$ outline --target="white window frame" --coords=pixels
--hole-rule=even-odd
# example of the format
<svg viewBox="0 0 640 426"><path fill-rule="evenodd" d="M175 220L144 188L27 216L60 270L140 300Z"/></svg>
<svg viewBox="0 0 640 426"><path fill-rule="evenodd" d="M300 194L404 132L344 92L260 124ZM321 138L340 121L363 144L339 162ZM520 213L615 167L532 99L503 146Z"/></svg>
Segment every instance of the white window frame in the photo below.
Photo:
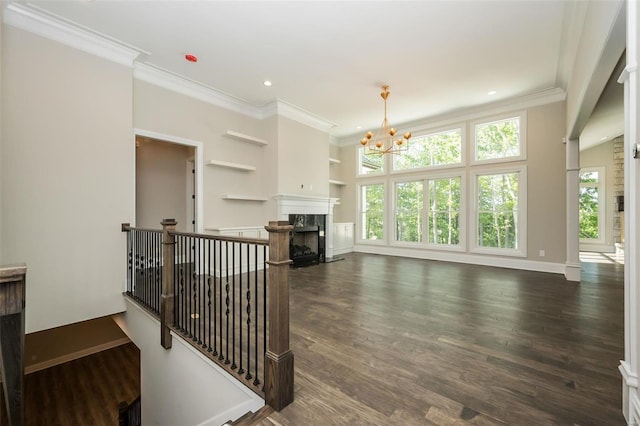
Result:
<svg viewBox="0 0 640 426"><path fill-rule="evenodd" d="M470 253L502 256L523 257L527 257L527 165L516 165L508 167L489 167L473 169L470 171L471 187L471 196L472 204L470 208L472 220L469 227L469 231ZM518 182L518 234L517 249L498 248L490 247L483 247L478 245L478 177L490 175L508 174L509 173L519 173Z"/></svg>
<svg viewBox="0 0 640 426"><path fill-rule="evenodd" d="M356 230L356 242L359 244L374 245L386 245L388 237L388 217L389 195L388 186L384 179L376 179L374 180L370 180L359 182L357 185L357 207ZM362 220L363 216L362 195L363 186L382 185L384 194L383 207L383 236L380 240L364 239L362 238L363 224Z"/></svg>
<svg viewBox="0 0 640 426"><path fill-rule="evenodd" d="M580 169L579 174L581 176L583 172L598 172L598 184L596 185L598 192L598 232L599 238L597 239L580 238L579 241L582 244L605 244L606 216L606 169L603 165L598 167L585 167ZM594 186L580 182L581 178L579 177L579 187L581 188L587 186Z"/></svg>
<svg viewBox="0 0 640 426"><path fill-rule="evenodd" d="M368 173L361 173L361 160L363 153L366 148L359 143L356 149L356 177L361 178L373 178L388 175L388 171L390 166L390 162L386 157L389 155L383 154L381 155L383 160L382 167L382 171L378 172Z"/></svg>
<svg viewBox="0 0 640 426"><path fill-rule="evenodd" d="M447 172L446 173L432 174L425 179L425 195L424 200L425 204L424 209L425 218L424 223L425 228L423 232L425 236L425 245L427 249L454 251L462 252L466 251L467 231L466 213L467 197L465 171ZM429 197L428 185L430 181L450 178L460 178L460 210L459 214L460 234L460 241L458 245L451 245L428 243L428 230L427 223L428 219Z"/></svg>
<svg viewBox="0 0 640 426"><path fill-rule="evenodd" d="M458 163L447 164L432 166L427 166L408 169L395 170L392 158L388 162L388 168L391 174L400 174L420 172L443 169L459 168L464 166L466 164L467 142L467 125L463 122L447 126L445 126L420 130L412 137L412 139L449 132L460 129L461 135L461 161ZM408 145L411 145L411 140Z"/></svg>
<svg viewBox="0 0 640 426"><path fill-rule="evenodd" d="M470 144L471 149L470 158L470 164L474 165L500 163L526 160L527 156L527 114L526 110L487 117L479 120L470 121L470 131L471 135ZM517 118L519 119L519 135L520 155L518 156L480 160L477 159L476 128L478 125L489 124L496 122L507 120Z"/></svg>

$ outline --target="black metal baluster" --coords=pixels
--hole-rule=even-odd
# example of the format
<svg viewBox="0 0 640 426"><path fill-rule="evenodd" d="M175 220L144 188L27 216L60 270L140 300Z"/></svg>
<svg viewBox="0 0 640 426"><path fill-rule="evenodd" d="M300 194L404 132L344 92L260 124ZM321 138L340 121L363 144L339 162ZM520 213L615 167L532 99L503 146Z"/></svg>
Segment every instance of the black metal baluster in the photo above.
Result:
<svg viewBox="0 0 640 426"><path fill-rule="evenodd" d="M192 266L192 307L191 309L193 341L197 341L197 335L198 331L197 326L197 317L199 314L197 311L198 306L197 281L197 261L196 240L193 236L190 239L191 244Z"/></svg>
<svg viewBox="0 0 640 426"><path fill-rule="evenodd" d="M126 293L129 294L131 293L131 281L132 260L133 262L132 255L133 255L132 250L132 243L131 239L132 237L131 230L129 230L126 237L127 245L126 266L127 264L127 282Z"/></svg>
<svg viewBox="0 0 640 426"><path fill-rule="evenodd" d="M232 300L231 304L232 328L232 363L231 368L236 370L237 366L235 362L236 350L236 337L235 304L236 282L236 272L235 263L236 265L235 251L236 243L232 243Z"/></svg>
<svg viewBox="0 0 640 426"><path fill-rule="evenodd" d="M212 274L211 265L211 258L212 254L211 249L211 240L209 239L207 244L208 246L208 252L207 261L208 265L207 284L207 301L208 317L208 321L204 324L208 324L207 341L207 351L212 352L211 342L212 336L211 329L212 329L211 306L211 298L212 294L211 289Z"/></svg>
<svg viewBox="0 0 640 426"><path fill-rule="evenodd" d="M156 274L155 287L155 310L159 315L160 307L161 281L161 255L162 257L161 248L162 247L161 242L162 234L156 233L155 236L155 270Z"/></svg>
<svg viewBox="0 0 640 426"><path fill-rule="evenodd" d="M198 344L202 345L203 332L202 328L204 311L201 307L201 302L204 298L202 292L202 280L204 279L203 264L203 251L202 240L199 236L196 240L198 249L197 250L197 256L198 268L199 274L197 278L197 316L198 314L197 321L198 325L197 329L198 339Z"/></svg>
<svg viewBox="0 0 640 426"><path fill-rule="evenodd" d="M219 269L220 267L219 276L219 296L218 300L219 306L219 316L218 320L219 328L219 350L220 348L219 356L218 360L224 360L223 349L223 342L222 344L223 333L222 329L223 323L223 311L222 307L223 293L223 260L223 251L222 240L219 243Z"/></svg>
<svg viewBox="0 0 640 426"><path fill-rule="evenodd" d="M225 301L226 309L225 313L226 319L226 355L225 364L230 364L229 355L229 315L230 311L229 306L230 299L229 294L229 252L228 241L225 241L225 267L226 271L225 273L226 277L225 284Z"/></svg>
<svg viewBox="0 0 640 426"><path fill-rule="evenodd" d="M246 308L247 318L246 322L247 330L247 373L245 377L247 380L251 380L253 377L251 373L251 272L247 270L247 286L246 299L247 303ZM247 255L248 263L249 265L250 248L247 248Z"/></svg>
<svg viewBox="0 0 640 426"><path fill-rule="evenodd" d="M243 353L242 349L243 343L243 334L242 330L243 326L242 315L243 308L242 307L242 300L243 282L242 278L243 274L242 259L242 242L239 245L239 251L238 255L239 263L240 264L238 273L239 277L239 282L238 286L239 296L238 308L239 314L239 344L238 348L239 354L239 367L238 374L242 375L245 371L243 367ZM248 270L248 262L247 264L247 272Z"/></svg>
<svg viewBox="0 0 640 426"><path fill-rule="evenodd" d="M186 280L186 274L185 267L186 269L185 258L185 237L181 235L180 240L180 263L181 265L180 270L181 280L180 284L181 288L180 302L181 308L181 321L180 328L185 336L187 332L186 327L186 315L185 302L186 294L185 290Z"/></svg>
<svg viewBox="0 0 640 426"><path fill-rule="evenodd" d="M179 267L180 269L179 261L175 260L179 257L179 246L178 242L179 236L175 238L176 245L174 251L174 259L166 259L166 261L170 261L174 263L173 280L174 308L173 317L173 323L174 327L180 328L179 321Z"/></svg>
<svg viewBox="0 0 640 426"><path fill-rule="evenodd" d="M216 272L218 263L216 256L217 250L216 251L217 242L215 239L213 242L213 281L214 286L213 291L213 305L214 309L213 318L213 334L212 338L214 345L212 355L217 356L218 355L217 348L217 339L216 341L217 333L217 317L218 313L217 304L217 294L216 290L217 282L217 276Z"/></svg>
<svg viewBox="0 0 640 426"><path fill-rule="evenodd" d="M258 312L259 314L258 305L258 272L257 264L258 254L258 246L256 243L255 248L255 256L256 260L255 277L255 290L254 292L255 296L254 301L255 299L255 325L254 323L255 331L255 349L255 374L253 383L256 387L260 383L258 370L259 366L258 349L259 348L258 339L259 332L258 331Z"/></svg>
<svg viewBox="0 0 640 426"><path fill-rule="evenodd" d="M267 269L267 262L266 264L267 256L267 246L262 246L263 254L263 293L262 297L263 303L263 318L262 322L263 328L263 361L267 350L267 276L268 278ZM257 261L256 263L256 270L257 268ZM264 391L264 385L263 388Z"/></svg>

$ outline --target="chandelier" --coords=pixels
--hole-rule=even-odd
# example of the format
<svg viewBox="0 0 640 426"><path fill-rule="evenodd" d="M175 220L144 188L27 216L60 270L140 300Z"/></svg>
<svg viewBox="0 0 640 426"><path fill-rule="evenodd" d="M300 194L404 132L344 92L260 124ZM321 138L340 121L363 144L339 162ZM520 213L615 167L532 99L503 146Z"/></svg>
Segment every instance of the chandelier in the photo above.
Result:
<svg viewBox="0 0 640 426"><path fill-rule="evenodd" d="M384 101L384 118L380 128L375 135L369 130L360 141L361 145L365 148L365 155L378 154L378 155L387 154L397 154L408 149L409 144L409 140L412 136L410 132L405 133L402 138L394 139L397 133L396 129L390 126L387 117L387 99L390 93L388 85L384 85L380 95Z"/></svg>

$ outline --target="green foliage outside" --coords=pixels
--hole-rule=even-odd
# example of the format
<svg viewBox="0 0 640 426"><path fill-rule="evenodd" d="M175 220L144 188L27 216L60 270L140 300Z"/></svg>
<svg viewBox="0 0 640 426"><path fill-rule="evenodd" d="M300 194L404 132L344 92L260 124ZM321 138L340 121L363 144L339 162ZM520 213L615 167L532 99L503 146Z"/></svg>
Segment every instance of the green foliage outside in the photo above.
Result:
<svg viewBox="0 0 640 426"><path fill-rule="evenodd" d="M513 249L517 249L518 229L517 225L518 215L518 173L510 173L506 174L486 175L478 176L478 246Z"/></svg>
<svg viewBox="0 0 640 426"><path fill-rule="evenodd" d="M383 238L384 224L384 185L380 184L368 185L362 187L362 223L363 239L376 240Z"/></svg>
<svg viewBox="0 0 640 426"><path fill-rule="evenodd" d="M443 178L429 181L429 195L428 242L432 244L458 245L460 242L460 225L459 221L461 201L461 178Z"/></svg>
<svg viewBox="0 0 640 426"><path fill-rule="evenodd" d="M423 237L423 208L424 202L423 181L414 181L412 182L404 182L395 184L396 208L396 240L407 242L421 242Z"/></svg>
<svg viewBox="0 0 640 426"><path fill-rule="evenodd" d="M580 174L581 187L579 194L579 239L599 239L599 223L598 218L599 214L598 205L598 172L584 172Z"/></svg>
<svg viewBox="0 0 640 426"><path fill-rule="evenodd" d="M450 164L457 164L461 162L462 133L460 129L417 137L411 140L408 150L403 152L399 155L394 155L393 160L393 170L401 170Z"/></svg>
<svg viewBox="0 0 640 426"><path fill-rule="evenodd" d="M509 157L520 156L519 123L519 118L512 118L510 119L476 125L476 160L484 160Z"/></svg>

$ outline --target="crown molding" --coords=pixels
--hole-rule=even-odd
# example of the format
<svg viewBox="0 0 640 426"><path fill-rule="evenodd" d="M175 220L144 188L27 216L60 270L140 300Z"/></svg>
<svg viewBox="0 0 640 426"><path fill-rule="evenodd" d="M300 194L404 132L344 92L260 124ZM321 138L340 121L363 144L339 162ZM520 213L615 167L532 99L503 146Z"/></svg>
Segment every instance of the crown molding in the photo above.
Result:
<svg viewBox="0 0 640 426"><path fill-rule="evenodd" d="M496 115L562 101L566 100L566 92L562 89L558 88L554 88L522 96L493 102L462 109L439 115L408 122L396 124L396 127L400 127L409 131L415 131L446 126L453 124L457 124L463 121L470 121L480 119L492 115ZM343 147L358 144L361 137L361 133L356 133L338 139L336 145Z"/></svg>
<svg viewBox="0 0 640 426"><path fill-rule="evenodd" d="M202 101L229 110L258 119L263 118L262 109L254 106L243 100L215 89L160 68L144 63L135 63L134 68L134 78Z"/></svg>
<svg viewBox="0 0 640 426"><path fill-rule="evenodd" d="M141 53L147 53L142 50L110 38L104 35L85 28L44 11L32 5L26 5L14 3L9 3L3 11L3 22L7 24L55 41L130 68Z"/></svg>
<svg viewBox="0 0 640 426"><path fill-rule="evenodd" d="M321 131L327 132L332 128L336 126L336 123L331 122L281 99L275 99L262 107L263 113L263 119L275 115L285 117Z"/></svg>

